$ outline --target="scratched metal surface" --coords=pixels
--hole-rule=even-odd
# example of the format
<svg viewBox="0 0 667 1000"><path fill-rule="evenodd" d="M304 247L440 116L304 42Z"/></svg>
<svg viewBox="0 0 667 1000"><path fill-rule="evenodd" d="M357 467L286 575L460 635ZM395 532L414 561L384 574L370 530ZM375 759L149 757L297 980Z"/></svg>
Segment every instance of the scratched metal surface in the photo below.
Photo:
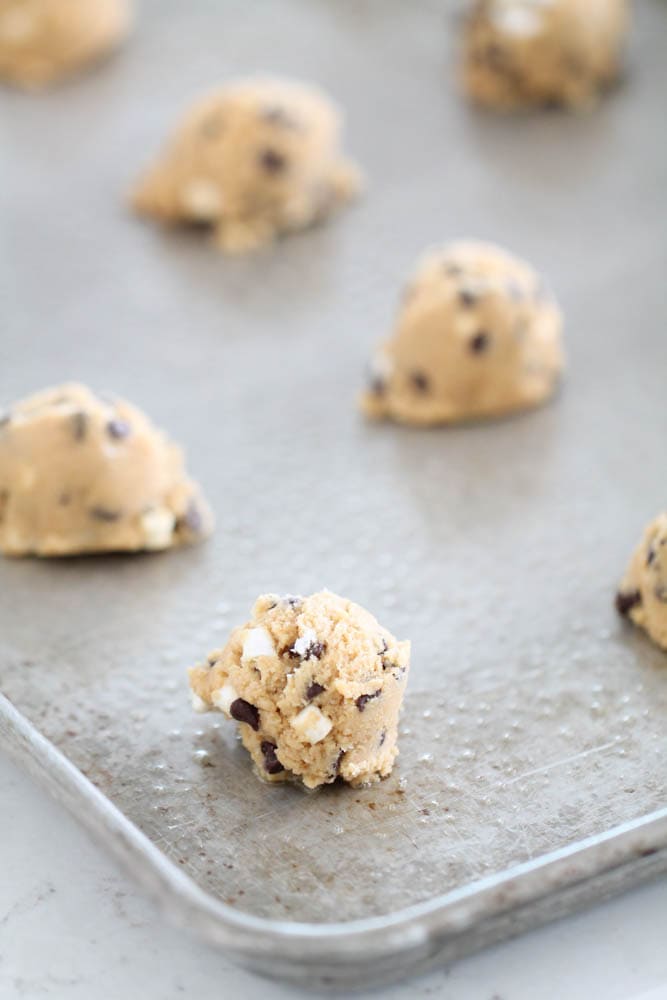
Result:
<svg viewBox="0 0 667 1000"><path fill-rule="evenodd" d="M667 253L664 3L638 4L629 80L589 118L554 114L503 120L468 110L451 86L454 21L444 5L381 0L194 3L146 1L132 45L93 75L42 97L0 95L4 293L0 337L0 399L4 402L57 380L78 378L134 399L181 441L218 514L218 533L202 548L158 556L0 562L0 689L158 845L213 895L253 914L319 922L388 913L649 813L667 801L667 661L643 637L620 626L610 606L615 583L645 521L664 506L665 269ZM223 718L191 716L183 672L243 619L258 591L308 592L325 585L367 605L399 636L413 638L413 670L402 726L400 763L391 779L371 790L330 789L315 795L259 784ZM332 224L249 260L223 260L193 234L162 234L126 215L122 195L188 97L222 77L263 68L321 82L349 110L348 145L370 175L369 196ZM372 343L388 329L401 276L426 243L468 234L505 243L548 273L566 313L570 371L562 397L541 412L486 426L424 432L363 424L352 405Z"/></svg>

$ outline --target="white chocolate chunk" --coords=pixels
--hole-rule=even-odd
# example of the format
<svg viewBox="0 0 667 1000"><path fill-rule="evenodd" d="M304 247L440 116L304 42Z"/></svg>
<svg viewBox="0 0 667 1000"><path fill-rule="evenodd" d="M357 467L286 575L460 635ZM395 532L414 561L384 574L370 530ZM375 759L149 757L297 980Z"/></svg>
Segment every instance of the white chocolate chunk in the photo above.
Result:
<svg viewBox="0 0 667 1000"><path fill-rule="evenodd" d="M242 661L246 662L255 659L260 656L274 656L276 652L272 639L267 630L263 626L247 630L243 643L242 656Z"/></svg>
<svg viewBox="0 0 667 1000"><path fill-rule="evenodd" d="M171 544L175 521L175 515L165 507L155 507L145 512L141 518L141 523L144 534L145 547L150 550L158 550L166 548Z"/></svg>
<svg viewBox="0 0 667 1000"><path fill-rule="evenodd" d="M317 635L312 628L306 628L303 633L294 643L293 648L294 652L302 658L306 655L310 647L318 642Z"/></svg>
<svg viewBox="0 0 667 1000"><path fill-rule="evenodd" d="M191 700L193 710L197 713L203 713L207 711L209 706L206 703L199 695L193 692Z"/></svg>
<svg viewBox="0 0 667 1000"><path fill-rule="evenodd" d="M181 196L184 207L195 218L204 221L213 221L220 217L222 210L222 196L217 186L212 182L202 178L194 178L187 183L182 192Z"/></svg>
<svg viewBox="0 0 667 1000"><path fill-rule="evenodd" d="M332 722L317 706L309 705L298 713L291 721L291 725L302 739L312 744L316 744L325 738L332 728Z"/></svg>
<svg viewBox="0 0 667 1000"><path fill-rule="evenodd" d="M214 706L229 716L231 704L239 697L237 692L231 683L227 682L219 689L212 694L212 702Z"/></svg>

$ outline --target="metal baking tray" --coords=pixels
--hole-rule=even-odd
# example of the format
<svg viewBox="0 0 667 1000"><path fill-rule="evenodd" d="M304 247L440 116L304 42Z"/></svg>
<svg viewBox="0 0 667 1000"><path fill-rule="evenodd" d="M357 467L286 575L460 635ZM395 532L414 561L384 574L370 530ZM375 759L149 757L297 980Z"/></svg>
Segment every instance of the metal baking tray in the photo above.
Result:
<svg viewBox="0 0 667 1000"><path fill-rule="evenodd" d="M181 922L253 969L312 985L363 984L395 978L521 930L667 869L667 659L640 634L621 625L612 608L613 589L644 523L664 506L665 375L666 145L664 122L666 6L657 0L638 5L628 80L590 116L547 113L506 119L470 110L453 87L454 8L395 0L278 0L265 4L155 0L143 4L132 43L97 72L40 97L2 93L2 231L6 240L0 357L0 397L4 402L58 380L77 378L135 400L182 443L218 514L218 532L200 548L159 555L0 563L0 744L31 769ZM222 641L261 591L309 592L324 586L358 600L414 647L397 770L370 790L331 787L315 795L259 783L223 717L191 715L184 669ZM247 259L224 259L193 232L164 233L127 215L123 195L189 97L219 79L264 69L318 81L348 109L348 147L368 171L369 194L330 224ZM388 330L402 275L425 245L461 235L497 240L547 272L565 311L570 368L561 397L540 411L492 424L427 431L364 423L353 404L373 342Z"/></svg>

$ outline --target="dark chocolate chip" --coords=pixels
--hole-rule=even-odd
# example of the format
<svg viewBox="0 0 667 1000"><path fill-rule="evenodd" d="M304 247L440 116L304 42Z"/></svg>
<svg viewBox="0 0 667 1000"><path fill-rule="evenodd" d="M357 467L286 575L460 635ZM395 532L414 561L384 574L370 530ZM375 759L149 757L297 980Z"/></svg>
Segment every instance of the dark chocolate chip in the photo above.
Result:
<svg viewBox="0 0 667 1000"><path fill-rule="evenodd" d="M418 392L423 393L428 392L430 384L429 378L423 372L413 372L410 376L411 383Z"/></svg>
<svg viewBox="0 0 667 1000"><path fill-rule="evenodd" d="M382 637L382 649L380 650L378 655L382 655L388 650L389 646L384 637Z"/></svg>
<svg viewBox="0 0 667 1000"><path fill-rule="evenodd" d="M316 682L312 682L306 690L306 699L309 701L315 698L325 690L324 686Z"/></svg>
<svg viewBox="0 0 667 1000"><path fill-rule="evenodd" d="M95 520L108 523L117 522L121 517L121 511L113 510L100 506L95 506L89 510L89 516Z"/></svg>
<svg viewBox="0 0 667 1000"><path fill-rule="evenodd" d="M384 742L385 742L387 733L386 729L382 729L379 739L378 743L379 747L383 746Z"/></svg>
<svg viewBox="0 0 667 1000"><path fill-rule="evenodd" d="M6 427L11 421L11 413L4 411L0 411L0 429Z"/></svg>
<svg viewBox="0 0 667 1000"><path fill-rule="evenodd" d="M281 598L282 603L288 604L290 607L295 608L302 604L303 598L299 596L291 595L286 595Z"/></svg>
<svg viewBox="0 0 667 1000"><path fill-rule="evenodd" d="M281 173L286 169L287 163L286 157L281 153L271 147L265 149L260 153L259 162L263 169L267 172L273 174L277 174Z"/></svg>
<svg viewBox="0 0 667 1000"><path fill-rule="evenodd" d="M82 411L80 411L72 415L71 420L72 433L75 440L79 441L83 441L87 435L88 425L88 417L86 413Z"/></svg>
<svg viewBox="0 0 667 1000"><path fill-rule="evenodd" d="M131 432L131 427L129 423L121 419L115 418L107 422L106 430L110 437L117 440L121 440L128 437Z"/></svg>
<svg viewBox="0 0 667 1000"><path fill-rule="evenodd" d="M254 731L258 731L260 718L258 709L253 705L241 698L237 698L230 704L230 715L237 721L245 723L251 726Z"/></svg>
<svg viewBox="0 0 667 1000"><path fill-rule="evenodd" d="M656 555L656 552L653 546L651 545L648 550L646 561L646 566L650 566L655 559Z"/></svg>
<svg viewBox="0 0 667 1000"><path fill-rule="evenodd" d="M381 694L381 689L379 689L373 693L368 694L364 694L358 697L355 701L356 706L360 712L363 712L368 702L379 697Z"/></svg>
<svg viewBox="0 0 667 1000"><path fill-rule="evenodd" d="M276 774L284 771L284 767L278 759L276 755L277 745L269 741L261 741L260 748L264 758L263 765L268 774Z"/></svg>
<svg viewBox="0 0 667 1000"><path fill-rule="evenodd" d="M466 288L459 289L459 299L461 304L468 308L474 306L478 300L478 294L470 289Z"/></svg>
<svg viewBox="0 0 667 1000"><path fill-rule="evenodd" d="M306 661L312 659L320 660L326 649L326 644L316 640L309 644L303 653L299 653L295 648L296 643L292 646L288 648L287 653L291 658Z"/></svg>
<svg viewBox="0 0 667 1000"><path fill-rule="evenodd" d="M299 122L295 116L279 105L271 105L263 108L260 113L263 121L282 128L295 129L301 128Z"/></svg>
<svg viewBox="0 0 667 1000"><path fill-rule="evenodd" d="M398 665L384 658L382 660L382 667L383 671L390 670L398 669Z"/></svg>
<svg viewBox="0 0 667 1000"><path fill-rule="evenodd" d="M202 531L203 525L203 518L199 508L194 500L190 500L184 515L179 520L179 528L184 528L189 532L196 535Z"/></svg>
<svg viewBox="0 0 667 1000"><path fill-rule="evenodd" d="M485 331L480 331L474 335L469 342L469 348L474 353L482 353L487 350L490 342L490 337Z"/></svg>
<svg viewBox="0 0 667 1000"><path fill-rule="evenodd" d="M615 601L615 605L618 612L623 616L627 616L633 608L642 603L642 597L638 590L625 592L619 591L616 596Z"/></svg>
<svg viewBox="0 0 667 1000"><path fill-rule="evenodd" d="M395 670L393 676L396 681L400 681L406 672L406 666L401 666L397 667L394 664Z"/></svg>
<svg viewBox="0 0 667 1000"><path fill-rule="evenodd" d="M345 752L342 748L338 753L333 763L332 768L332 775L335 776L339 775L342 760L345 754Z"/></svg>

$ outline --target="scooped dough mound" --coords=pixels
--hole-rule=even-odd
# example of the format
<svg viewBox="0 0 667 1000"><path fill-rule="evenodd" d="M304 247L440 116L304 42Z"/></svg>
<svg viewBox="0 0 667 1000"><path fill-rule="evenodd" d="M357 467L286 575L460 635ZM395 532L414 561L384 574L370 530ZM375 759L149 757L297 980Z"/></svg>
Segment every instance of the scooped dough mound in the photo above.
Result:
<svg viewBox="0 0 667 1000"><path fill-rule="evenodd" d="M539 405L553 394L564 366L560 311L546 286L529 265L492 245L468 242L429 252L418 265L405 290L393 334L378 351L371 365L368 386L361 399L362 409L373 418L387 417L410 424L427 425L498 416Z"/></svg>
<svg viewBox="0 0 667 1000"><path fill-rule="evenodd" d="M38 89L76 72L84 66L102 57L117 45L127 33L130 21L130 8L127 0L0 0L0 79L28 89Z"/></svg>
<svg viewBox="0 0 667 1000"><path fill-rule="evenodd" d="M212 515L196 484L185 476L182 452L135 407L116 397L99 397L83 385L67 384L40 392L17 403L0 416L0 551L8 555L58 556L113 551L158 550L204 538L212 530Z"/></svg>
<svg viewBox="0 0 667 1000"><path fill-rule="evenodd" d="M212 227L217 245L224 251L232 253L249 251L264 246L285 232L302 229L323 220L359 190L360 172L340 152L341 114L335 105L320 91L297 82L260 78L232 82L197 100L184 117L157 163L141 180L132 195L135 210L165 223L193 223Z"/></svg>
<svg viewBox="0 0 667 1000"><path fill-rule="evenodd" d="M477 0L468 18L464 41L463 84L469 96L479 103L501 110L535 106L565 106L580 108L592 104L600 92L609 87L619 74L621 53L627 31L628 13L627 0Z"/></svg>
<svg viewBox="0 0 667 1000"><path fill-rule="evenodd" d="M616 598L616 606L619 613L646 631L653 641L663 649L667 649L667 512L661 514L647 526L641 541L633 553L629 566L619 588Z"/></svg>
<svg viewBox="0 0 667 1000"><path fill-rule="evenodd" d="M218 709L239 723L240 735L255 764L258 775L271 782L298 778L308 789L332 782L338 777L354 786L374 782L390 773L397 754L397 724L409 667L410 642L399 642L361 606L325 591L306 597L265 595L256 600L250 621L234 631L225 647L210 654L206 664L189 670L195 710Z"/></svg>

